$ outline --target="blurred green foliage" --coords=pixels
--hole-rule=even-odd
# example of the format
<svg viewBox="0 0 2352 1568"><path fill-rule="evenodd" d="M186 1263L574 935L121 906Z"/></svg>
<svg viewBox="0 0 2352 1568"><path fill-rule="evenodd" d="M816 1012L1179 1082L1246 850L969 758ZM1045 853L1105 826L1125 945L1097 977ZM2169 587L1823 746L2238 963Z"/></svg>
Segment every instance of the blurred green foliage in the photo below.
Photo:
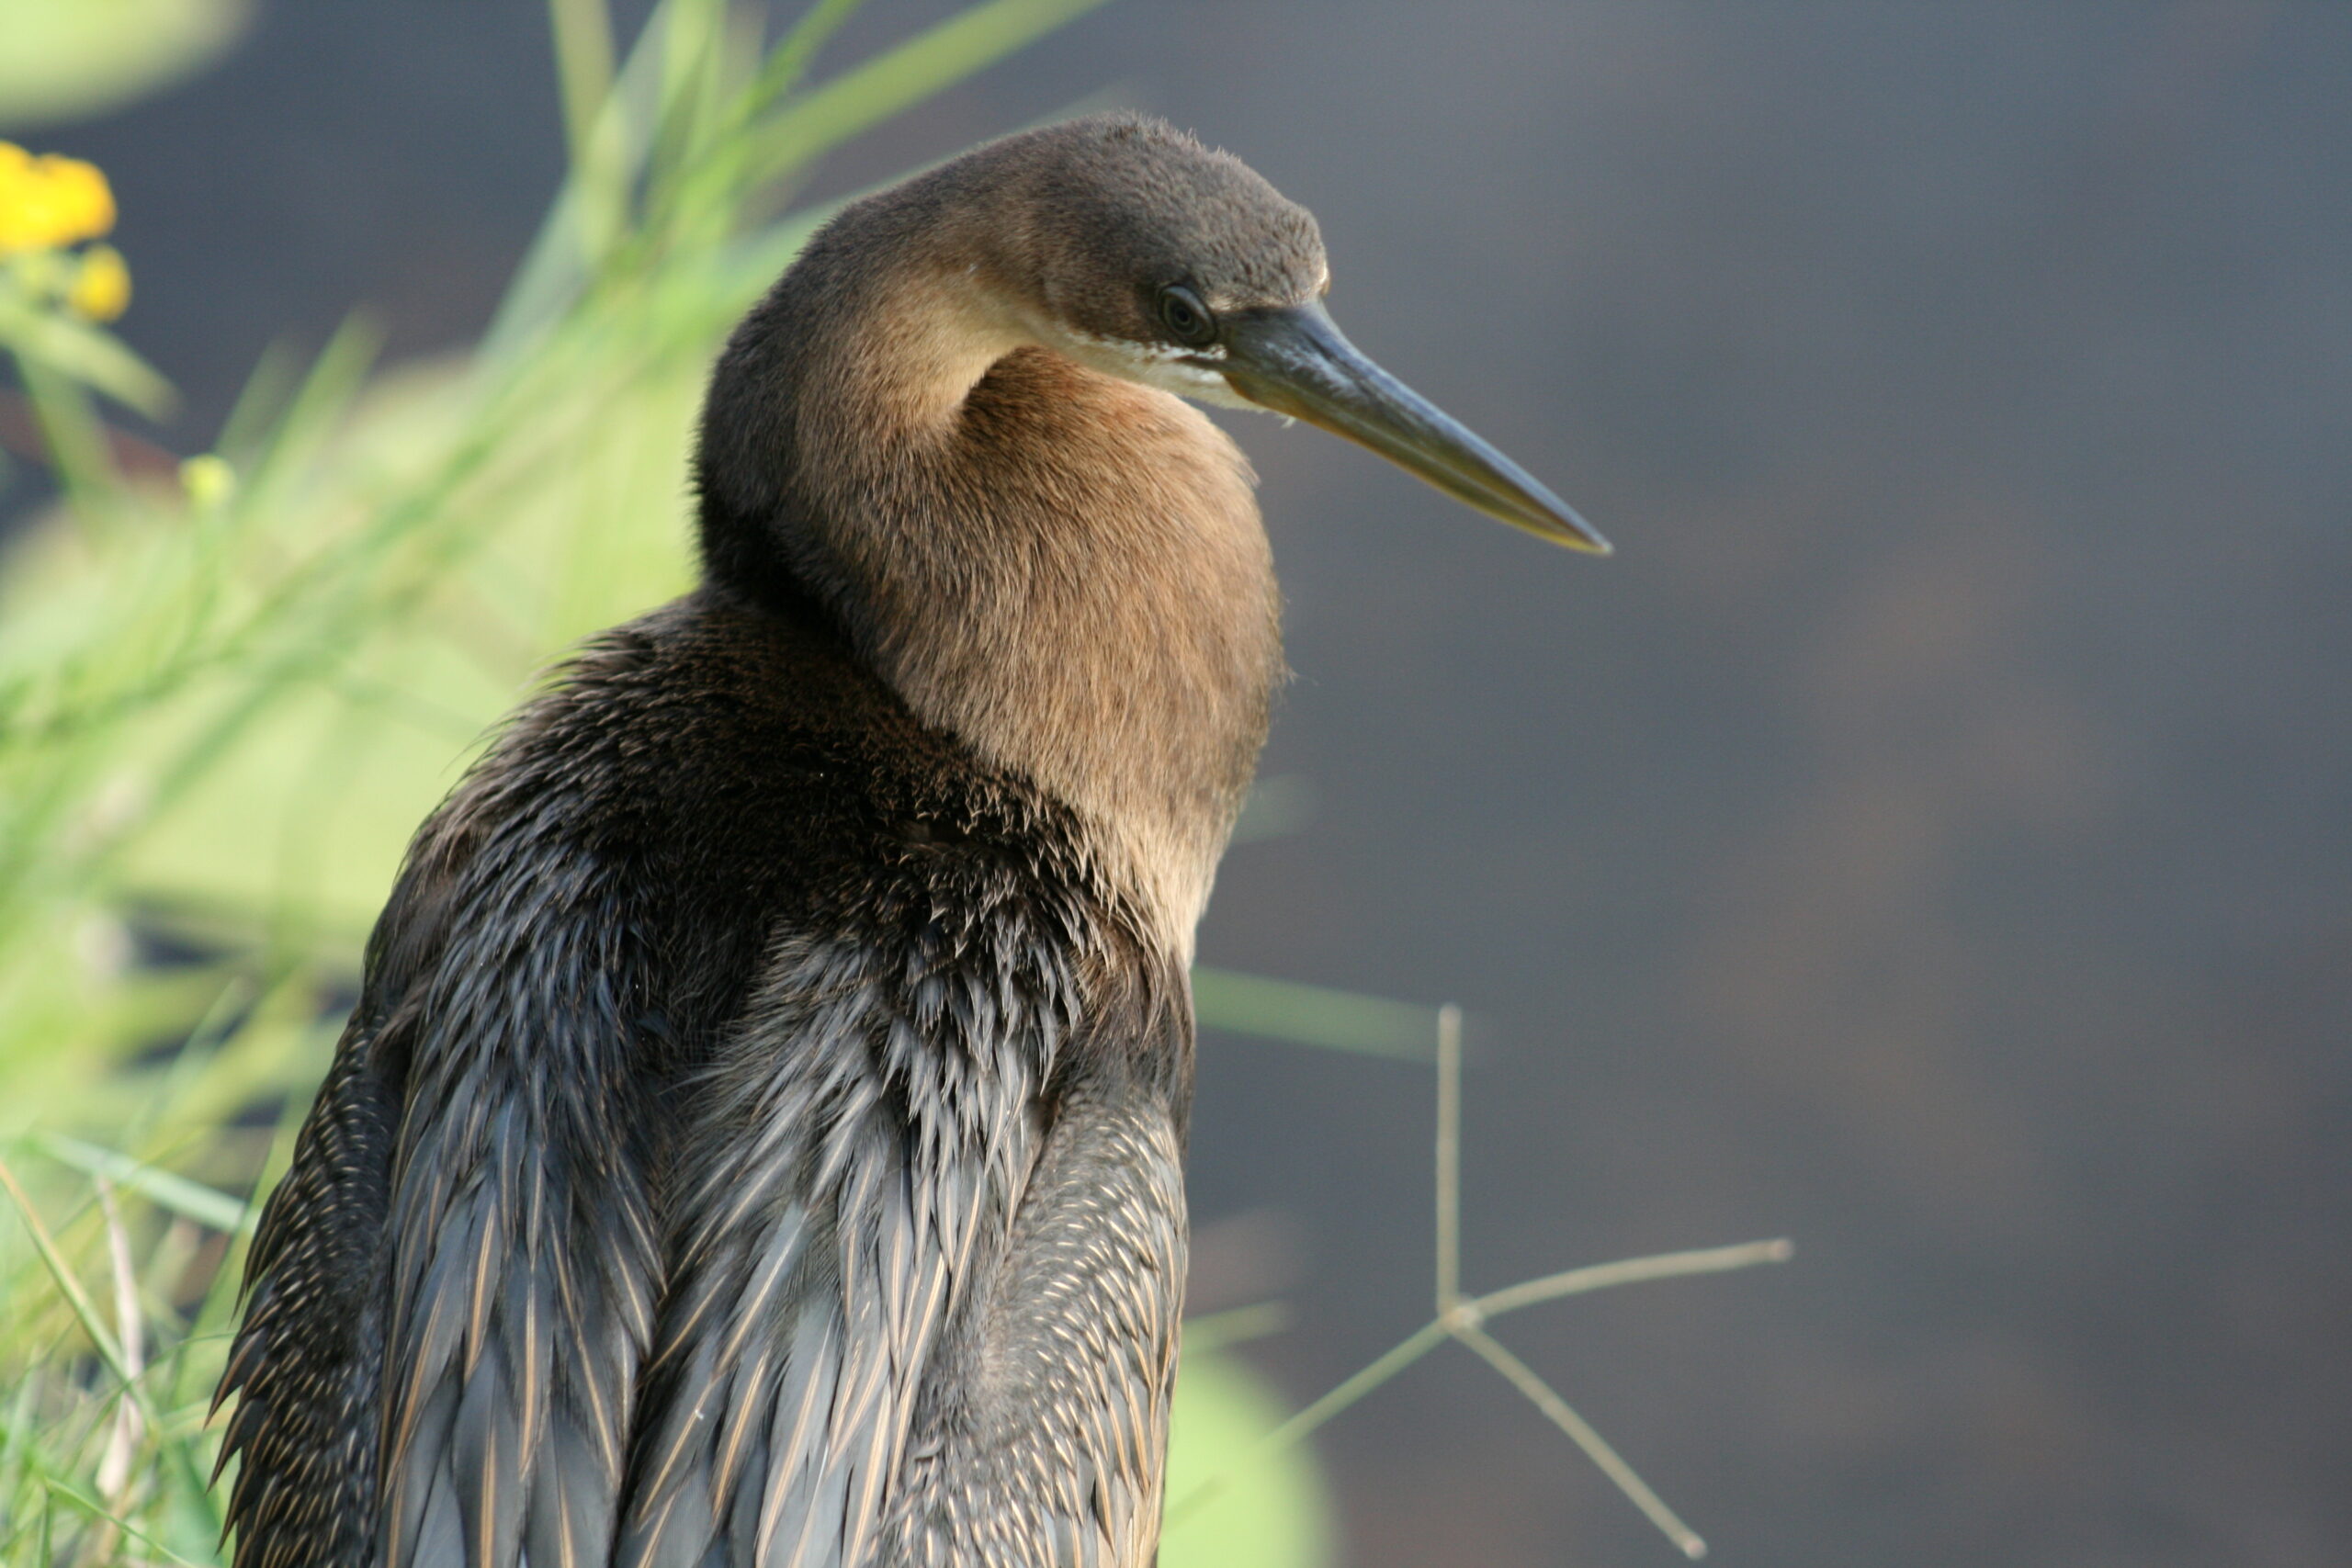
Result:
<svg viewBox="0 0 2352 1568"><path fill-rule="evenodd" d="M0 6L0 129L9 130L104 112L200 70L220 55L241 35L252 14L250 0L8 0Z"/></svg>

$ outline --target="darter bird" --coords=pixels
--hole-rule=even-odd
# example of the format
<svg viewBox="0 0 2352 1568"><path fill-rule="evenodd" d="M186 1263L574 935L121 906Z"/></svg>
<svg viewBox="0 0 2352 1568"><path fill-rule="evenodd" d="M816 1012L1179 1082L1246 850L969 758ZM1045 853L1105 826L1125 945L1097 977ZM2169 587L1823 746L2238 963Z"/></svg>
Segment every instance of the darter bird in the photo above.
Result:
<svg viewBox="0 0 2352 1568"><path fill-rule="evenodd" d="M1186 1247L1181 1163L1193 1068L1188 966L1197 921L1261 743L1281 665L1275 582L1245 459L1186 399L1301 417L1374 448L1472 506L1565 545L1607 547L1536 480L1361 355L1324 313L1329 271L1315 220L1242 164L1154 119L1093 117L995 142L840 211L732 335L712 375L695 458L703 578L689 596L594 640L527 705L419 832L368 948L362 994L252 1249L246 1310L223 1381L239 1568L1143 1568L1154 1560Z"/></svg>

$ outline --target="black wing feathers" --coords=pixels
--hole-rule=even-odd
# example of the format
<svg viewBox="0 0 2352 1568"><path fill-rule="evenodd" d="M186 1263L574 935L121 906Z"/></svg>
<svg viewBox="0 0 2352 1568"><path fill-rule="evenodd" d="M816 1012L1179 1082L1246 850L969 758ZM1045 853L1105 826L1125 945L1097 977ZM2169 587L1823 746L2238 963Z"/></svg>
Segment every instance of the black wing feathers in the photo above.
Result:
<svg viewBox="0 0 2352 1568"><path fill-rule="evenodd" d="M647 1187L653 1166L639 1023L653 985L639 900L647 883L621 847L582 841L586 825L608 819L582 792L600 774L590 751L611 745L565 693L536 708L424 829L373 940L364 994L284 1183L271 1201L248 1269L252 1303L222 1388L242 1394L227 1439L244 1460L230 1508L240 1568L410 1568L600 1565L608 1552L637 1364L650 1336L659 1258Z"/></svg>
<svg viewBox="0 0 2352 1568"><path fill-rule="evenodd" d="M243 1466L230 1505L240 1568L1139 1568L1150 1560L1183 1254L1177 1152L1190 1052L1181 976L1117 937L1059 812L922 730L824 635L752 630L722 604L691 601L610 637L526 716L423 832L372 943L365 993L252 1252L252 1303L222 1386L242 1395L226 1436ZM725 777L684 768L684 753L734 759Z"/></svg>
<svg viewBox="0 0 2352 1568"><path fill-rule="evenodd" d="M220 1463L243 1456L227 1513L238 1532L237 1568L355 1568L368 1560L376 1483L378 1382L383 1330L372 1243L381 1223L398 1104L371 1030L353 1023L298 1141L292 1168L265 1207L247 1266L251 1299L215 1402L240 1395L224 1431Z"/></svg>
<svg viewBox="0 0 2352 1568"><path fill-rule="evenodd" d="M1050 1009L998 1001L985 1008L986 1032L962 1033L924 999L936 976L899 973L905 946L854 938L791 945L776 959L768 987L694 1098L679 1174L678 1243L630 1472L631 1509L615 1561L622 1568L858 1568L873 1560L904 1450L915 1399L942 1328L973 1285L978 1253L1001 1246L1035 1137L1027 1109L1053 1056L1060 1025ZM1021 971L1003 970L993 984L1019 985Z"/></svg>
<svg viewBox="0 0 2352 1568"><path fill-rule="evenodd" d="M552 791L501 824L478 849L469 873L481 889L467 949L440 966L412 1061L389 1217L390 1310L382 1437L381 1551L386 1568L449 1563L513 1568L527 1539L535 1568L599 1563L611 1529L637 1365L650 1337L659 1259L647 1184L653 1165L634 1016L649 964L605 867L549 863L548 846L571 801Z"/></svg>

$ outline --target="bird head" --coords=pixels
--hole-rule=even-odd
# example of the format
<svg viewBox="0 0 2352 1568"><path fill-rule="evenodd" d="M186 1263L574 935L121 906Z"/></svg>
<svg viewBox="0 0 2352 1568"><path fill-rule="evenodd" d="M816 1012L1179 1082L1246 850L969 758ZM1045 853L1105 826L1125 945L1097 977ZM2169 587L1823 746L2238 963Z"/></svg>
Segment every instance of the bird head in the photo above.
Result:
<svg viewBox="0 0 2352 1568"><path fill-rule="evenodd" d="M985 165L995 224L984 242L993 293L1011 302L1027 335L1090 367L1194 400L1295 417L1363 445L1476 509L1567 547L1607 554L1608 543L1557 496L1483 439L1377 366L1344 337L1323 304L1331 277L1317 220L1244 164L1154 119L1126 115L1091 118L1005 140L972 156Z"/></svg>

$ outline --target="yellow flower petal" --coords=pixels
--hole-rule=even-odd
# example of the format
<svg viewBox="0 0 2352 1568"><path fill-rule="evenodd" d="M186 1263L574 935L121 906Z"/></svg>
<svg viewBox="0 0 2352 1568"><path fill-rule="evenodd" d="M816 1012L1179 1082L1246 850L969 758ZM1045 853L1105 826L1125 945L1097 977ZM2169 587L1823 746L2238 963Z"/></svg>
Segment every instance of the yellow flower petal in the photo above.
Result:
<svg viewBox="0 0 2352 1568"><path fill-rule="evenodd" d="M131 283L126 262L111 245L101 244L91 247L81 258L79 268L66 294L67 308L86 319L98 321L112 321L125 311L131 297Z"/></svg>
<svg viewBox="0 0 2352 1568"><path fill-rule="evenodd" d="M11 143L0 143L0 254L69 245L106 233L115 222L116 209L110 188L102 172L88 163L55 154L31 155Z"/></svg>

